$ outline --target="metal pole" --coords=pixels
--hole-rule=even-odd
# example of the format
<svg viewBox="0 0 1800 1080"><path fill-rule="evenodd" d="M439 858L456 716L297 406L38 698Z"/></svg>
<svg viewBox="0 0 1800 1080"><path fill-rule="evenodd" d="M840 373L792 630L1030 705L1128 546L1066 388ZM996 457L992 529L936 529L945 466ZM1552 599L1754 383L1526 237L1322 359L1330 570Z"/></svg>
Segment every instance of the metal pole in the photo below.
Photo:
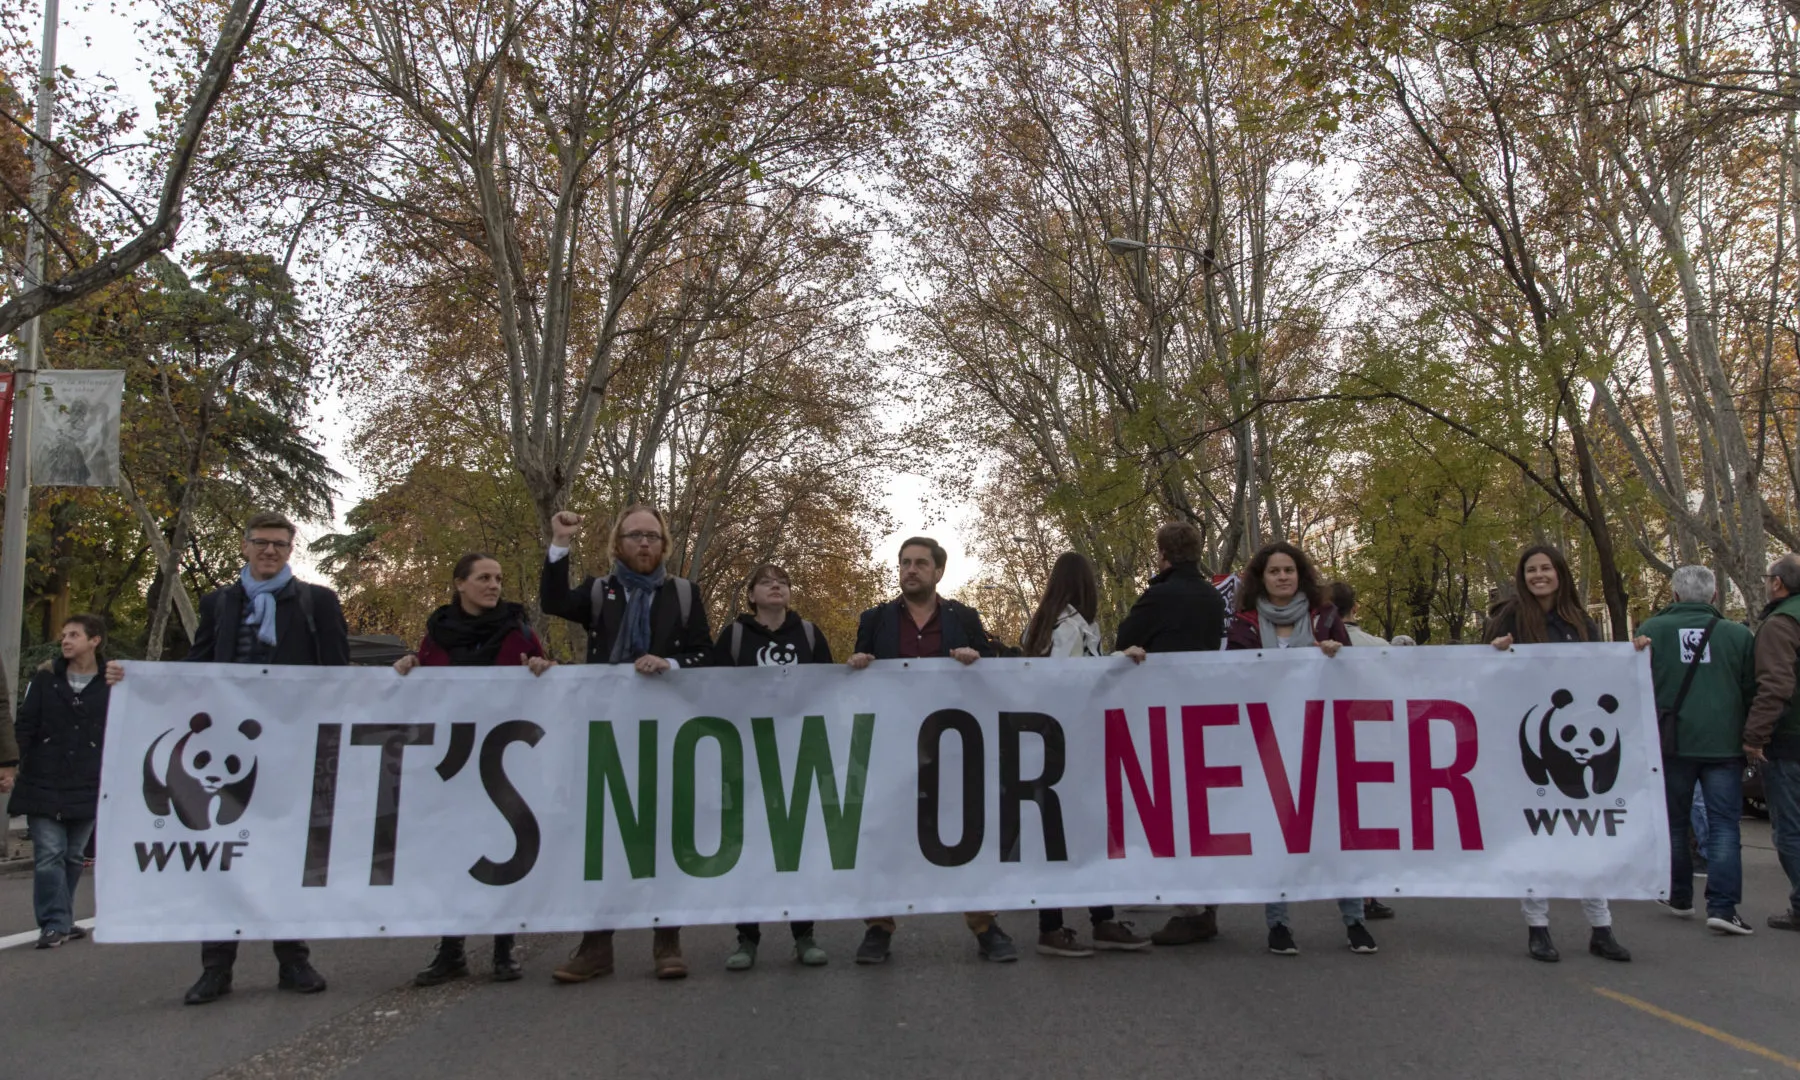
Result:
<svg viewBox="0 0 1800 1080"><path fill-rule="evenodd" d="M0 661L9 687L19 687L19 659L22 635L23 601L30 489L31 393L44 358L39 319L32 319L22 336L16 368L11 450L9 454L3 531L0 531ZM47 249L43 223L49 212L50 142L53 127L59 0L45 0L43 36L35 117L36 139L33 144L32 202L34 213L28 229L24 288L40 286L47 274Z"/></svg>

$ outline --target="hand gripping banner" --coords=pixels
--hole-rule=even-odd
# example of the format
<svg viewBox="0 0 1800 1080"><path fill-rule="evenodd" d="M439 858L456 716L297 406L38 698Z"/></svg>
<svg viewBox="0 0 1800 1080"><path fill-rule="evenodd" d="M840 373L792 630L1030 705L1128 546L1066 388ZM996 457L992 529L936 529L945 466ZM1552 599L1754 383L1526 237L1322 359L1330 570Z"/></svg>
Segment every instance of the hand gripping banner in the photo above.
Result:
<svg viewBox="0 0 1800 1080"><path fill-rule="evenodd" d="M97 937L117 941L542 932L1118 903L1251 902L1341 897L1666 896L1668 835L1648 658L1620 644L1493 649L1474 646L1155 656L1139 667L1124 658L881 662L860 673L841 666L679 671L647 678L626 667L562 666L537 679L522 669L322 669L135 663L111 700L99 827Z"/></svg>

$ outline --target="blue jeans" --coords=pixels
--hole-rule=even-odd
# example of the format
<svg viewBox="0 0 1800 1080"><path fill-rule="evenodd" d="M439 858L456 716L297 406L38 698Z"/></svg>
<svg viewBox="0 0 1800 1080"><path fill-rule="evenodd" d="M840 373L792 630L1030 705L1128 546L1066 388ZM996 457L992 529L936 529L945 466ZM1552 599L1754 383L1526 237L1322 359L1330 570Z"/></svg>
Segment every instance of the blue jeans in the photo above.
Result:
<svg viewBox="0 0 1800 1080"><path fill-rule="evenodd" d="M1704 795L1697 780L1693 793L1692 810L1690 818L1696 848L1703 854L1706 850L1709 834L1708 827L1708 819Z"/></svg>
<svg viewBox="0 0 1800 1080"><path fill-rule="evenodd" d="M95 825L94 819L64 820L43 816L29 816L28 829L34 852L34 905L37 922L41 932L69 933L73 926L73 901L83 868L85 848Z"/></svg>
<svg viewBox="0 0 1800 1080"><path fill-rule="evenodd" d="M1770 759L1761 769L1771 819L1773 838L1779 861L1790 882L1789 910L1800 914L1800 760L1786 760Z"/></svg>
<svg viewBox="0 0 1800 1080"><path fill-rule="evenodd" d="M1742 760L1710 761L1670 757L1664 761L1665 789L1668 804L1672 874L1669 903L1680 908L1692 907L1694 865L1687 843L1697 784L1702 793L1706 817L1705 836L1695 838L1707 862L1706 909L1708 917L1728 917L1735 914L1742 897L1742 879L1740 829L1743 764Z"/></svg>
<svg viewBox="0 0 1800 1080"><path fill-rule="evenodd" d="M1341 898L1336 901L1345 926L1349 926L1364 921L1364 899L1360 897L1355 898ZM1265 903L1265 920L1268 928L1273 929L1276 925L1288 925L1288 904L1284 902Z"/></svg>

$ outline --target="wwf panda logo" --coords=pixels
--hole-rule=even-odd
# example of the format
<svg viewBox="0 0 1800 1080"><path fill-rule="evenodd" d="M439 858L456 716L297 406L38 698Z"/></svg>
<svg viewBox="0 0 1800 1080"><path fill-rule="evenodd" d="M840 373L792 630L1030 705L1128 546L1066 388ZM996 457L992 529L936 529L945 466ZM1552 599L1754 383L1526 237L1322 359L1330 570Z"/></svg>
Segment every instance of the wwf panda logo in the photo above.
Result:
<svg viewBox="0 0 1800 1080"><path fill-rule="evenodd" d="M182 825L197 831L234 822L242 816L254 791L258 761L253 743L263 731L257 720L245 720L234 729L215 725L208 713L196 713L189 722L187 731L166 751L162 746L175 729L166 730L148 747L143 764L143 793L148 810L161 818L173 812Z"/></svg>
<svg viewBox="0 0 1800 1080"><path fill-rule="evenodd" d="M792 643L771 642L757 651L758 666L785 666L800 663L798 648Z"/></svg>
<svg viewBox="0 0 1800 1080"><path fill-rule="evenodd" d="M1534 724L1535 706L1525 714L1520 727L1520 746L1523 765L1530 779L1540 786L1552 783L1566 796L1580 799L1612 789L1619 773L1621 752L1618 728L1611 720L1619 705L1611 694L1601 694L1593 706L1577 706L1572 692L1561 688L1553 693L1550 706Z"/></svg>

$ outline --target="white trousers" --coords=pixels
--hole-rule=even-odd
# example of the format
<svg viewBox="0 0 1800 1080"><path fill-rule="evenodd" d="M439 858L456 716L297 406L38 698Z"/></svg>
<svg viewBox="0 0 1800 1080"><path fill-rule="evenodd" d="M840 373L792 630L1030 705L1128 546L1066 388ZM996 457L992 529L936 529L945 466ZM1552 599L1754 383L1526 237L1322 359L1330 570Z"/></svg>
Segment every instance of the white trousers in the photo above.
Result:
<svg viewBox="0 0 1800 1080"><path fill-rule="evenodd" d="M1603 898L1584 898L1580 901L1589 926L1595 928L1610 927L1612 923L1608 901ZM1525 898L1520 905L1528 926L1535 927L1549 927L1549 902L1548 898Z"/></svg>

